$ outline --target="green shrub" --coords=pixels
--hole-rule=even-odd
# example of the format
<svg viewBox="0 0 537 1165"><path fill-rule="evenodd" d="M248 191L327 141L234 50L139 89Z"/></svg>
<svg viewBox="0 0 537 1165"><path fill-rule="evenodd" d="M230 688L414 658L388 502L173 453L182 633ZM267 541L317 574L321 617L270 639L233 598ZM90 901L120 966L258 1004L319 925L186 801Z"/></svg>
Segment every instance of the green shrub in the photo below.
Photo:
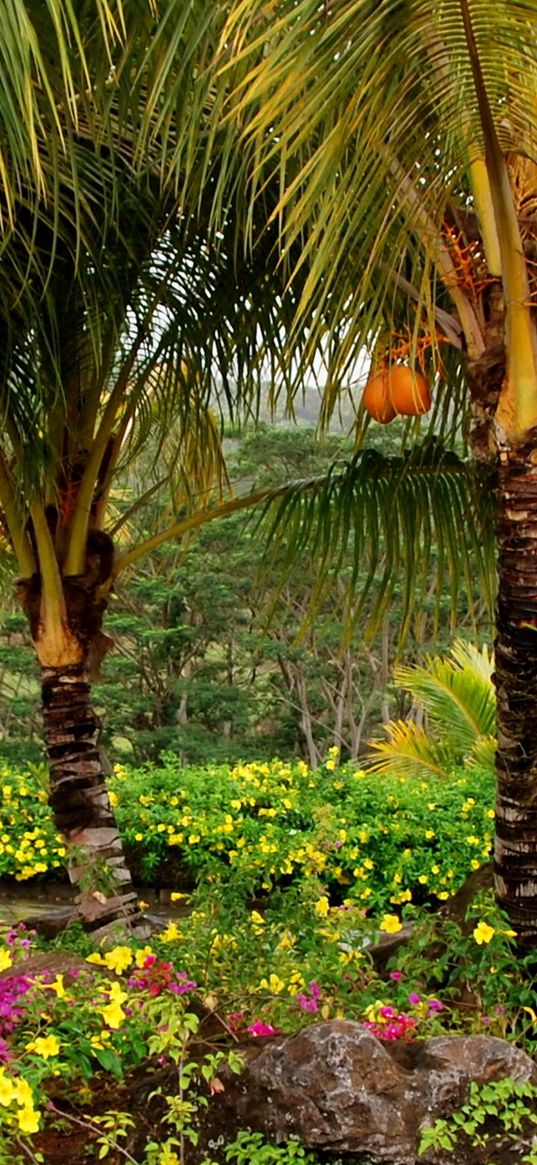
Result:
<svg viewBox="0 0 537 1165"><path fill-rule="evenodd" d="M370 911L398 909L405 904L439 904L490 856L493 810L493 775L488 769L455 770L449 781L404 780L368 773L351 764L338 766L334 755L314 773L301 761L183 768L174 756L166 755L161 767L147 766L137 770L118 765L109 786L123 839L136 874L143 883L186 888L220 879L245 896L265 895L277 888L312 886L333 904L354 904ZM55 832L46 802L42 771L35 767L19 775L4 766L0 788L0 873L22 880L60 868L66 853L61 839Z"/></svg>

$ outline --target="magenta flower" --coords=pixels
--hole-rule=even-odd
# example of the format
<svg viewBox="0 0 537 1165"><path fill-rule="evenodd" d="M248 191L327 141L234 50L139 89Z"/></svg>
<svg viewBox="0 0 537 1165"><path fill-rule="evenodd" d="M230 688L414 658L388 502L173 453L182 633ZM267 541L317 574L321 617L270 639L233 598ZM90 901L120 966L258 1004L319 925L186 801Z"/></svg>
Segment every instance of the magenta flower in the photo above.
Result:
<svg viewBox="0 0 537 1165"><path fill-rule="evenodd" d="M261 1021L257 1021L248 1026L247 1030L250 1035L254 1037L265 1037L280 1034L279 1030L272 1025Z"/></svg>
<svg viewBox="0 0 537 1165"><path fill-rule="evenodd" d="M408 994L408 998L409 1002L413 1005L418 1005L421 1001L421 997L417 992L412 992Z"/></svg>
<svg viewBox="0 0 537 1165"><path fill-rule="evenodd" d="M428 1004L429 1012L439 1012L444 1010L444 1004L439 1000L435 999L431 999Z"/></svg>
<svg viewBox="0 0 537 1165"><path fill-rule="evenodd" d="M300 1008L304 1011L315 1013L318 1011L318 1005L317 1000L303 993L298 993L296 996L296 1000Z"/></svg>
<svg viewBox="0 0 537 1165"><path fill-rule="evenodd" d="M296 1000L300 1008L304 1011L315 1013L318 1011L318 1002L321 997L321 990L317 981L313 980L309 985L310 994L300 993L296 994Z"/></svg>
<svg viewBox="0 0 537 1165"><path fill-rule="evenodd" d="M398 981L402 980L403 976L401 972L396 970L391 972L390 973L390 979L394 981Z"/></svg>

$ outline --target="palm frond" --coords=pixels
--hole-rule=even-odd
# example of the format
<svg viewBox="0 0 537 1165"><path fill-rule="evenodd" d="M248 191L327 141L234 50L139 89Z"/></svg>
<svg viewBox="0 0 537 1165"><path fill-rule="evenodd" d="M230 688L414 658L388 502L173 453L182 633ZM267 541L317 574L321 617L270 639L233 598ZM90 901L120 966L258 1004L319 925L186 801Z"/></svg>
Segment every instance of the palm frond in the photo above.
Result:
<svg viewBox="0 0 537 1165"><path fill-rule="evenodd" d="M259 527L283 565L283 577L293 569L305 550L315 564L316 580L310 614L314 613L333 580L346 572L349 557L354 564L346 576L348 625L353 626L367 609L370 630L377 626L397 594L401 615L401 638L403 642L413 613L418 610L433 579L438 605L447 590L454 616L462 587L470 605L478 589L480 602L485 596L491 612L494 587L493 494L491 477L444 449L433 440L398 457L385 457L372 448L359 450L349 463L335 463L327 475L308 481L296 482L278 492L280 496L268 504Z"/></svg>
<svg viewBox="0 0 537 1165"><path fill-rule="evenodd" d="M458 640L450 653L451 657L428 657L422 665L402 666L395 669L394 681L406 690L426 711L431 730L442 735L454 752L464 756L471 751L480 737L492 737L495 729L496 715L496 704L492 678L492 665L486 648L481 652L473 646Z"/></svg>
<svg viewBox="0 0 537 1165"><path fill-rule="evenodd" d="M426 780L448 778L451 769L438 747L424 729L418 726L412 721L400 721L390 721L385 727L388 740L369 742L372 751L367 761L368 770L384 774L401 779L419 779Z"/></svg>
<svg viewBox="0 0 537 1165"><path fill-rule="evenodd" d="M282 239L291 280L307 268L297 318L310 317L309 345L317 346L323 328L328 334L334 380L341 379L361 349L391 326L397 331L397 313L386 270L407 280L414 288L411 358L416 359L418 331L430 334L434 349L439 309L456 314L476 355L483 340L483 311L460 277L447 230L476 215L471 183L471 164L484 158L491 137L483 118L483 95L502 151L534 151L536 130L537 50L529 31L532 5L473 0L470 17L480 65L479 85L460 0L449 0L433 8L426 0L408 0L403 14L398 0L377 5L371 0L340 0L337 5L318 5L309 0L280 0L268 8L261 0L248 5L238 0L230 7L221 40L221 68L232 89L229 118L240 119L246 157L249 152L258 190L278 173L281 194L272 214ZM292 263L292 246L300 238L298 261Z"/></svg>
<svg viewBox="0 0 537 1165"><path fill-rule="evenodd" d="M496 736L492 735L490 736L484 736L475 741L470 750L467 754L464 759L465 766L469 768L483 768L494 772L496 754L498 743Z"/></svg>

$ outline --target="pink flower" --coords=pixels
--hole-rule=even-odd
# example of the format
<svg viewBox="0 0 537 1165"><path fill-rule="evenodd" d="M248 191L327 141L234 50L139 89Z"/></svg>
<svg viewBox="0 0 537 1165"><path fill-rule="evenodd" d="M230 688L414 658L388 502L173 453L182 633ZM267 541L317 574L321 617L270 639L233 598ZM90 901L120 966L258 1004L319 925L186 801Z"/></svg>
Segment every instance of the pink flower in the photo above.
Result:
<svg viewBox="0 0 537 1165"><path fill-rule="evenodd" d="M398 981L402 980L403 976L401 972L396 970L391 972L390 973L390 979L394 981Z"/></svg>
<svg viewBox="0 0 537 1165"><path fill-rule="evenodd" d="M415 992L411 992L408 996L409 1002L413 1005L419 1004L421 1000L421 996Z"/></svg>
<svg viewBox="0 0 537 1165"><path fill-rule="evenodd" d="M428 1004L429 1012L439 1012L444 1010L444 1004L439 1000L435 999L431 999Z"/></svg>
<svg viewBox="0 0 537 1165"><path fill-rule="evenodd" d="M299 993L296 995L296 999L299 1006L303 1011L308 1011L314 1013L318 1011L318 1002L321 997L321 990L317 981L310 981L309 987L310 989L310 995L303 993Z"/></svg>
<svg viewBox="0 0 537 1165"><path fill-rule="evenodd" d="M254 1037L265 1037L280 1034L279 1030L272 1025L261 1021L257 1021L247 1027L248 1034Z"/></svg>
<svg viewBox="0 0 537 1165"><path fill-rule="evenodd" d="M318 1011L318 1004L316 998L311 998L307 995L303 993L298 993L296 996L296 1000L299 1006L302 1010L314 1013Z"/></svg>

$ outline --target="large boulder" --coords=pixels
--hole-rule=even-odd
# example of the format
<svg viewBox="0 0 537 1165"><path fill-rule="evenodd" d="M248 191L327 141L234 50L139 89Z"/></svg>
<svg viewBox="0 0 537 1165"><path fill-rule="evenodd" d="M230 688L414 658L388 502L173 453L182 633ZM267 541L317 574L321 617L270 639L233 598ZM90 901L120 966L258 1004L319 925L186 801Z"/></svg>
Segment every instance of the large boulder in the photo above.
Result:
<svg viewBox="0 0 537 1165"><path fill-rule="evenodd" d="M240 1129L260 1131L278 1144L295 1137L308 1147L332 1154L349 1153L363 1155L366 1160L393 1165L416 1165L421 1128L450 1113L466 1100L471 1080L483 1083L507 1077L537 1083L537 1071L532 1060L519 1048L500 1039L481 1035L442 1037L405 1044L382 1042L358 1023L347 1021L317 1023L290 1037L275 1037L247 1050L247 1064L241 1077L224 1074L225 1091L215 1098L203 1120L203 1148L210 1155L222 1144L224 1129L226 1142ZM434 1161L434 1154L428 1154L426 1161ZM454 1165L458 1156L449 1155Z"/></svg>

